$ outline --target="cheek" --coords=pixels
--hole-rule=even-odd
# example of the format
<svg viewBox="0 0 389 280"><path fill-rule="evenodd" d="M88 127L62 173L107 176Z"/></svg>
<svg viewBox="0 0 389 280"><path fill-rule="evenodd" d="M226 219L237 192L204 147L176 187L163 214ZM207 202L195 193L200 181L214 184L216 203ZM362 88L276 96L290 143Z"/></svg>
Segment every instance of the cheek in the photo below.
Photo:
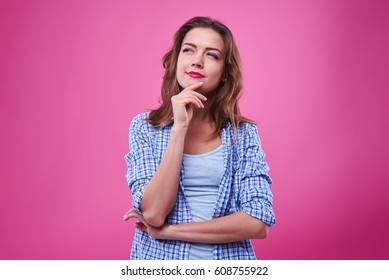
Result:
<svg viewBox="0 0 389 280"><path fill-rule="evenodd" d="M212 77L215 81L215 82L221 79L223 72L223 67L218 65L216 66L212 69Z"/></svg>
<svg viewBox="0 0 389 280"><path fill-rule="evenodd" d="M183 61L179 59L177 62L176 73L176 79L179 85L183 88L185 88L187 85L187 83L185 79L186 78L185 75L184 68L185 68L182 62Z"/></svg>
<svg viewBox="0 0 389 280"><path fill-rule="evenodd" d="M177 62L176 73L177 76L181 75L182 77L182 74L185 70L185 59L183 59L179 57Z"/></svg>
<svg viewBox="0 0 389 280"><path fill-rule="evenodd" d="M189 60L188 56L183 55L179 55L177 61L177 68L183 68L187 66Z"/></svg>

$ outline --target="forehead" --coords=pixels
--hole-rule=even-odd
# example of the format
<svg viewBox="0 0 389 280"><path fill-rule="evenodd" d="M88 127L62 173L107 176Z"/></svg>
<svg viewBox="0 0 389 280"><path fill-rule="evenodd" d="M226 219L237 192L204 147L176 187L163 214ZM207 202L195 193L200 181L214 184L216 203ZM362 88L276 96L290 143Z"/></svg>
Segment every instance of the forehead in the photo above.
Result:
<svg viewBox="0 0 389 280"><path fill-rule="evenodd" d="M217 32L212 29L208 28L194 28L187 33L183 40L183 44L188 43L194 44L198 47L207 48L216 48L222 51L223 53L224 47L224 43L222 37Z"/></svg>

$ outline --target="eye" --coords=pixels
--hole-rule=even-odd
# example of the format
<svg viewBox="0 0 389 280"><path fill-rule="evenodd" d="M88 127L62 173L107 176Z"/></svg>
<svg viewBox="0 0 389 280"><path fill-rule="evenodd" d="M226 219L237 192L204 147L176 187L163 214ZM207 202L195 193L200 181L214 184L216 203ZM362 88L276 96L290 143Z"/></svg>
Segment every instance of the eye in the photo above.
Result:
<svg viewBox="0 0 389 280"><path fill-rule="evenodd" d="M210 52L208 53L207 54L207 55L216 60L219 60L219 56L217 54Z"/></svg>
<svg viewBox="0 0 389 280"><path fill-rule="evenodd" d="M195 51L191 48L185 47L187 48L185 48L181 51L184 53L192 52Z"/></svg>

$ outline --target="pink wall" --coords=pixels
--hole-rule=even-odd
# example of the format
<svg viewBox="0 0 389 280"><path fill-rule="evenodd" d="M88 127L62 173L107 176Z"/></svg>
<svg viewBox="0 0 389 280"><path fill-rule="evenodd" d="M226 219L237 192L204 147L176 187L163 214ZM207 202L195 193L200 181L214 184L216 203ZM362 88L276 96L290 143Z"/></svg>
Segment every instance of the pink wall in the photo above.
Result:
<svg viewBox="0 0 389 280"><path fill-rule="evenodd" d="M125 179L126 166L123 157L128 148L127 135L129 122L136 114L157 105L162 73L161 57L170 45L173 33L183 22L195 15L207 15L221 20L229 26L235 35L244 62L245 86L241 105L244 113L257 121L274 183L275 209L278 220L268 239L254 242L258 257L264 259L389 259L389 192L388 157L389 127L388 92L389 6L387 1L197 1L193 3L170 1L161 6L159 1L8 1L0 3L1 42L0 47L0 120L1 124L0 153L0 259L128 259L131 244L133 225L121 221L122 214L130 207L130 195Z"/></svg>

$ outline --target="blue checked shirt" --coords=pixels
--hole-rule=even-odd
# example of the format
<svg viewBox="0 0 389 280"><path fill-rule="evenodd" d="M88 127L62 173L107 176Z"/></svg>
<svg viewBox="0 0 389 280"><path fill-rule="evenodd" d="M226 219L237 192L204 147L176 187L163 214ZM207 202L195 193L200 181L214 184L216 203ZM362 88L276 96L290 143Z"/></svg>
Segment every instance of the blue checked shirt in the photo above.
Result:
<svg viewBox="0 0 389 280"><path fill-rule="evenodd" d="M256 126L248 123L238 126L238 140L234 141L235 134L231 123L221 130L222 146L224 157L224 172L219 187L219 191L214 210L213 219L242 211L258 219L271 226L275 223L275 217L273 212L271 187L272 181L268 174L269 169L264 160L265 155L262 149L260 140ZM142 113L135 117L130 126L130 151L125 157L128 169L126 178L132 194L133 207L140 213L140 206L145 186L156 172L168 143L173 123L156 129L146 121L148 113ZM144 232L136 229L131 252L131 259L138 260L184 260L188 259L190 243L176 240L156 240ZM254 250L249 240L243 240L238 242L214 244L212 257L216 260L249 260L256 259ZM184 168L181 167L179 187L176 201L173 209L166 219L166 223L171 224L187 223L192 221L191 212L185 197L183 188Z"/></svg>

